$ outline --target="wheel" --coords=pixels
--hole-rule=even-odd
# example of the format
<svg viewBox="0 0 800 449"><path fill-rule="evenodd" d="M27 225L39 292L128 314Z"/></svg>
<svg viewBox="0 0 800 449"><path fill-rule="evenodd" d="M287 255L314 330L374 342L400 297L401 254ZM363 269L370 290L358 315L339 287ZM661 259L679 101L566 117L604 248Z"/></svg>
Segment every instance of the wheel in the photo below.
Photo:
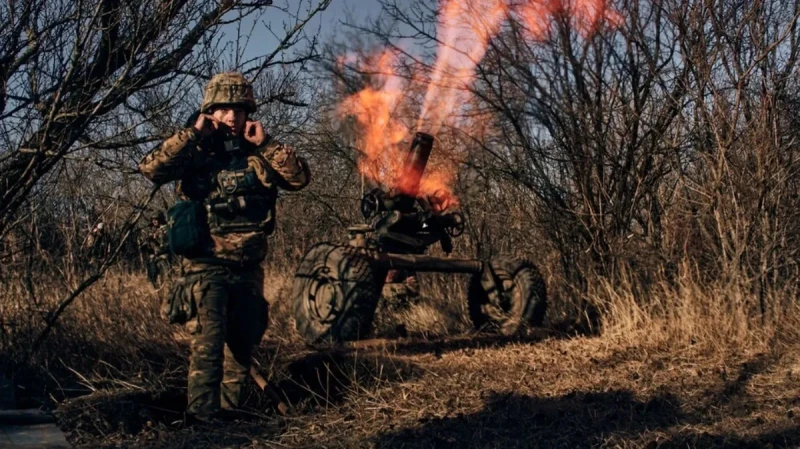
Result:
<svg viewBox="0 0 800 449"><path fill-rule="evenodd" d="M529 326L541 326L544 319L547 305L545 283L538 269L531 261L500 258L489 262L490 268L472 276L468 292L468 307L471 321L477 329L493 331L506 335L512 335ZM493 276L494 282L489 281L488 276Z"/></svg>
<svg viewBox="0 0 800 449"><path fill-rule="evenodd" d="M312 344L327 341L349 341L365 337L370 331L382 285L378 281L368 258L352 246L336 246L329 243L322 243L311 248L302 259L294 278L292 289L292 297L297 330L306 341Z"/></svg>

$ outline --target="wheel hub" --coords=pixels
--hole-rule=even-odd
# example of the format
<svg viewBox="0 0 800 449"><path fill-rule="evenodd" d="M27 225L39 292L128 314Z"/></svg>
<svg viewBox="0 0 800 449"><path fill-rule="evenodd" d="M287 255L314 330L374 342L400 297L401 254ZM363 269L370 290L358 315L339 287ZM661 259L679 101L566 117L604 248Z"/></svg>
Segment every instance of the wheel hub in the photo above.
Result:
<svg viewBox="0 0 800 449"><path fill-rule="evenodd" d="M341 292L337 285L336 281L329 274L329 269L326 267L319 267L311 277L313 279L308 289L307 304L312 315L320 322L325 323L332 323L340 313L338 300L341 296Z"/></svg>

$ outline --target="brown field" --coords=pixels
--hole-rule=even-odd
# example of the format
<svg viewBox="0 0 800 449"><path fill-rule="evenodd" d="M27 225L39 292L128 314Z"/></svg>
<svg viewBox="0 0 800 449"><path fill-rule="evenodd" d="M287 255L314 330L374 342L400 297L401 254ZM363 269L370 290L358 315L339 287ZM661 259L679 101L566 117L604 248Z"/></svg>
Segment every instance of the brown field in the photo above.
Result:
<svg viewBox="0 0 800 449"><path fill-rule="evenodd" d="M263 374L281 389L292 408L286 417L265 410L267 399L254 388L246 403L254 419L221 428L183 427L182 416L187 345L182 330L166 325L158 315L158 297L141 275L115 272L90 289L67 312L37 355L16 373L29 405L57 406L56 415L72 443L81 448L456 447L795 447L800 445L800 363L796 306L789 296L771 298L769 317L750 320L751 295L732 286L700 286L687 280L645 301L634 297L625 285L595 287L593 301L603 305L602 333L581 334L552 319L548 326L511 339L471 332L463 309L459 278L434 289L437 279L423 276L423 299L417 304L381 309L374 338L336 348L312 349L301 343L293 328L289 307L281 298L289 275L270 275L271 326L257 356ZM6 309L4 343L24 341L22 321L12 328L14 312ZM25 345L14 345L6 356L18 362L25 354ZM399 325L405 326L405 337L397 337ZM48 300L45 293L37 299L44 305ZM3 294L13 293L11 283Z"/></svg>
<svg viewBox="0 0 800 449"><path fill-rule="evenodd" d="M0 374L14 379L18 407L52 409L71 442L78 448L284 448L289 447L642 448L800 447L800 0L726 1L484 0L351 0L354 14L366 3L381 10L377 17L332 15L336 0L153 0L17 0L0 3ZM195 119L213 73L240 70L252 85L254 95L225 105L246 107L269 135L304 158L312 174L308 186L296 192L287 179L261 179L264 188L282 187L266 249L243 243L242 251L268 252L265 295L270 303L270 328L256 355L261 374L276 385L292 408L283 416L271 410L269 396L252 386L245 405L252 418L216 428L184 424L188 342L186 333L159 316L160 296L146 281L145 263L163 247L156 228L191 176L213 186L219 164L195 166L220 148L168 145L157 159L146 156L181 129L211 130ZM550 305L545 326L508 338L474 331L468 317L466 276L425 275L418 302L380 305L371 340L327 348L308 348L295 331L288 287L304 252L317 242L347 242L347 227L366 222L382 227L374 214L401 205L416 196L413 233L442 234L424 253L490 261L505 257L535 261L547 287ZM254 162L285 174L291 160L270 143ZM382 203L373 188L410 197ZM413 146L418 131L436 138L431 147ZM139 167L162 157L163 176ZM233 200L225 185L208 194Z"/></svg>

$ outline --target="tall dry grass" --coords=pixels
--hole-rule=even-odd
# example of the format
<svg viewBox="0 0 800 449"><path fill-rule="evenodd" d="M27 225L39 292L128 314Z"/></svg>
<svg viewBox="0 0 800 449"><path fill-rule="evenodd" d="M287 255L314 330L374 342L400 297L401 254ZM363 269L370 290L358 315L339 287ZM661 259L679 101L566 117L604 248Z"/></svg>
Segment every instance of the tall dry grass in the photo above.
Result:
<svg viewBox="0 0 800 449"><path fill-rule="evenodd" d="M122 385L143 388L166 384L183 385L185 375L188 336L181 327L168 325L159 315L159 301L167 287L155 291L141 273L116 268L81 296L66 312L42 347L34 354L29 354L30 344L43 329L43 311L51 310L63 293L63 286L41 284L35 286L33 299L25 279L13 279L0 285L2 332L0 351L6 368L34 395L43 394L57 400L73 393ZM800 341L800 308L796 302L797 292L791 289L775 292L768 297L768 314L761 315L757 291L745 282L702 283L687 263L671 281L665 278L651 284L648 293L643 294L634 281L633 273L621 274L615 282L600 279L590 284L585 300L598 308L601 317L595 338L610 346L648 350L678 351L690 347L721 352L774 350ZM466 276L421 274L421 298L399 306L384 301L377 311L374 336L387 338L444 339L473 332L466 313ZM293 265L287 260L267 266L264 294L270 304L270 327L263 343L268 347L283 347L285 351L302 350L303 345L295 330L288 293ZM550 297L554 316L549 321L551 327L562 318L565 297ZM402 326L405 332L397 333L398 326Z"/></svg>
<svg viewBox="0 0 800 449"><path fill-rule="evenodd" d="M649 294L643 295L638 291L630 275L622 275L614 282L602 279L589 287L589 302L597 306L602 317L602 337L611 343L632 347L637 346L678 350L692 346L705 348L722 353L730 351L769 351L800 342L800 307L796 288L788 287L770 292L765 299L766 313L761 313L761 299L754 285L747 282L745 276L735 277L729 281L703 282L689 264L682 264L677 276L671 280L661 279L650 287Z"/></svg>
<svg viewBox="0 0 800 449"><path fill-rule="evenodd" d="M32 354L32 344L45 329L47 313L55 309L70 286L41 283L34 289L35 297L30 296L23 279L9 279L0 285L2 321L2 339L0 343L0 362L20 385L23 391L39 398L44 394L55 399L84 391L110 386L116 383L145 382L158 383L185 369L185 349L175 337L177 329L167 324L159 315L159 292L150 287L144 275L116 268L82 294L64 313L42 345Z"/></svg>

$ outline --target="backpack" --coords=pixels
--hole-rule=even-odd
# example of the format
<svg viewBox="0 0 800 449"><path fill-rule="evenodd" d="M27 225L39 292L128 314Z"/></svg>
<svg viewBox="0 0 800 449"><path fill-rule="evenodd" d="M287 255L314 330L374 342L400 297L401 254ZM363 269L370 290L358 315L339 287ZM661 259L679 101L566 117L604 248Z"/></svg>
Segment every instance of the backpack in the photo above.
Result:
<svg viewBox="0 0 800 449"><path fill-rule="evenodd" d="M176 202L167 212L167 232L166 239L168 243L169 250L172 254L187 257L194 257L203 255L210 241L210 235L205 208L201 202L185 200Z"/></svg>

